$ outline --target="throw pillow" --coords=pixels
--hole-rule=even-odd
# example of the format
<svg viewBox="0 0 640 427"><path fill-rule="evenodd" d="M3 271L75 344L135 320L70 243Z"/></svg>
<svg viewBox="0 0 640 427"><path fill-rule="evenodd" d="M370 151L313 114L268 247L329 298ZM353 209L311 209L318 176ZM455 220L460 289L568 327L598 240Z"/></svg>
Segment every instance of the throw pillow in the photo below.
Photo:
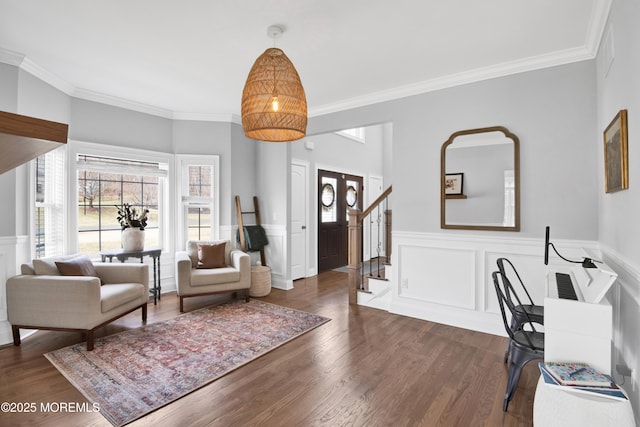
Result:
<svg viewBox="0 0 640 427"><path fill-rule="evenodd" d="M197 268L202 269L220 268L226 266L225 257L225 242L217 244L204 244L198 243L198 261Z"/></svg>
<svg viewBox="0 0 640 427"><path fill-rule="evenodd" d="M55 263L59 270L61 275L66 276L88 276L99 277L90 259L86 255L82 255L68 260L62 261L56 261Z"/></svg>
<svg viewBox="0 0 640 427"><path fill-rule="evenodd" d="M75 258L81 255L79 254L71 254L73 255L60 256L56 256L34 259L33 262L33 266L36 275L61 275L55 263L57 261L66 261Z"/></svg>

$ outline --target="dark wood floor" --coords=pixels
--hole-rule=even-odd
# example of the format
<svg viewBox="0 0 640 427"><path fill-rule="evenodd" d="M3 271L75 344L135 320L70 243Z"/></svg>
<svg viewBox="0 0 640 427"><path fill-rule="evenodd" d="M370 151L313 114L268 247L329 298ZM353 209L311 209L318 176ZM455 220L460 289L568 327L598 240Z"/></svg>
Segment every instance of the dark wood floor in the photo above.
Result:
<svg viewBox="0 0 640 427"><path fill-rule="evenodd" d="M295 289L287 291L274 290L262 300L330 317L331 321L177 401L129 425L188 426L527 426L532 426L533 395L538 376L536 364L532 362L525 368L518 388L506 414L501 411L508 368L501 362L507 339L392 314L365 307L349 306L345 273L327 272L315 277L294 282ZM44 358L43 353L82 341L78 333L42 331L24 340L21 347L7 346L0 349L0 402L85 402L84 397ZM0 426L110 426L99 413L37 413L0 414ZM178 302L175 294L165 294L157 306L149 305L149 323L164 320L178 315ZM100 330L99 336L140 326L140 315L137 311ZM189 311L216 302L212 297L185 299L185 309Z"/></svg>

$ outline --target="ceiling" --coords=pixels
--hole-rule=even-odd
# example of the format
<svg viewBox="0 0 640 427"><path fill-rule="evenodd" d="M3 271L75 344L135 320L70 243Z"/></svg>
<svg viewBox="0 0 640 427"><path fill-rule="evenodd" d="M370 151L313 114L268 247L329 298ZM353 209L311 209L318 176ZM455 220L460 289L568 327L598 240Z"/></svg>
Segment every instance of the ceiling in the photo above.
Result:
<svg viewBox="0 0 640 427"><path fill-rule="evenodd" d="M0 62L15 64L74 97L88 99L173 118L212 120L239 118L242 87L255 58L275 43L267 35L267 27L276 24L285 26L284 35L275 42L293 62L304 85L311 116L504 75L593 58L596 52L612 0L452 0L446 1L424 0L163 0L0 0Z"/></svg>

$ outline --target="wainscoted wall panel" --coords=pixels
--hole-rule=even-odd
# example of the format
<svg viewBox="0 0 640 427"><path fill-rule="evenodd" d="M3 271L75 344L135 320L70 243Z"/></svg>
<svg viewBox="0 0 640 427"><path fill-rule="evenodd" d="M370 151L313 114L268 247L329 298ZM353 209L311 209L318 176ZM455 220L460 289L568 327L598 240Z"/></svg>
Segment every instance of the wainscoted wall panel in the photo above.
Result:
<svg viewBox="0 0 640 427"><path fill-rule="evenodd" d="M263 225L266 232L269 243L265 248L265 257L267 264L271 269L272 277L272 287L285 290L292 289L293 285L292 281L288 279L286 260L287 262L287 252L286 227L281 225Z"/></svg>
<svg viewBox="0 0 640 427"><path fill-rule="evenodd" d="M503 257L509 259L516 269L533 300L537 304L543 304L544 299L546 292L546 280L542 252L534 255L528 254L498 252L486 251L484 259L486 276L484 294L485 297L482 306L484 310L491 313L500 314L500 310L491 275L493 271L497 271L497 260ZM519 284L516 277L509 268L508 264L505 263L509 277L513 277L512 283L519 295L526 297ZM541 248L545 245L542 243Z"/></svg>
<svg viewBox="0 0 640 427"><path fill-rule="evenodd" d="M263 224L268 240L268 244L265 248L265 259L267 264L271 269L272 287L285 290L293 289L293 281L287 280L286 263L286 227L279 225L269 225ZM227 229L227 227L221 227L221 239L230 239L233 247L240 249L240 245L237 241L237 234L238 226L236 225ZM252 265L256 265L260 260L259 252L250 252L251 260Z"/></svg>
<svg viewBox="0 0 640 427"><path fill-rule="evenodd" d="M609 297L613 307L613 326L614 324L612 362L614 366L619 364L624 365L634 370L634 376L624 378L616 373L616 369L611 369L618 383L622 384L632 403L637 419L640 412L640 359L637 352L640 347L640 271L637 266L609 248L603 246L602 250L604 261L618 273L618 278ZM640 425L640 419L635 421Z"/></svg>
<svg viewBox="0 0 640 427"><path fill-rule="evenodd" d="M392 299L390 311L395 313L465 328L505 336L504 330L490 273L497 270L496 259L506 257L513 262L535 301L542 303L545 295L546 281L544 261L544 239L518 238L493 234L485 236L439 233L393 232L392 262L394 266ZM575 241L554 242L563 255L579 258L582 248L594 251L595 242ZM563 261L553 255L549 263L562 265Z"/></svg>
<svg viewBox="0 0 640 427"><path fill-rule="evenodd" d="M6 237L0 237L0 345L6 344L12 342L12 337L11 326L7 321L6 282L9 277L20 273L19 266L22 262L28 262L29 252L27 236L10 236Z"/></svg>
<svg viewBox="0 0 640 427"><path fill-rule="evenodd" d="M456 250L449 248L442 248L407 244L398 247L399 293L399 297L404 298L468 309L475 309L476 270L474 250Z"/></svg>

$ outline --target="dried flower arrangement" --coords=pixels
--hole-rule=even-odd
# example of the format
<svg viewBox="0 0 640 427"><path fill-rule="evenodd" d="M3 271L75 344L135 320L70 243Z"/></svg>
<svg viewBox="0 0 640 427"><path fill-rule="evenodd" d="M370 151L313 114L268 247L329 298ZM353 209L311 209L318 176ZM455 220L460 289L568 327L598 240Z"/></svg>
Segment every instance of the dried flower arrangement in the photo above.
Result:
<svg viewBox="0 0 640 427"><path fill-rule="evenodd" d="M122 230L125 230L127 228L136 228L142 230L144 230L147 224L147 217L150 210L141 208L139 210L127 203L125 203L121 206L116 206L118 214L117 219L121 226Z"/></svg>

